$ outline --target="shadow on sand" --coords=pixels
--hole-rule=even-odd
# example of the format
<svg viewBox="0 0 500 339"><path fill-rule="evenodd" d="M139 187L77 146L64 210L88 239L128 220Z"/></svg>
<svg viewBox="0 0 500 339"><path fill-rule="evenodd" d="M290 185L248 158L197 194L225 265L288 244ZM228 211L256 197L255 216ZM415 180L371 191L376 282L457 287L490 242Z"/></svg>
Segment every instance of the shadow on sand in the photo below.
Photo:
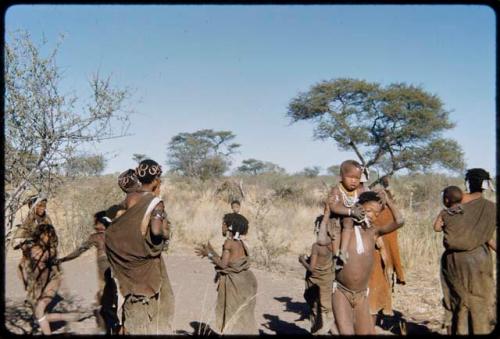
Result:
<svg viewBox="0 0 500 339"><path fill-rule="evenodd" d="M293 322L289 322L282 320L279 316L275 315L268 314L264 314L263 317L267 321L263 326L277 334L298 335L310 335L310 333L304 329L298 326ZM305 302L301 302L293 301L292 298L285 296L281 297L274 297L274 299L284 304L285 309L284 311L298 314L299 318L294 321L300 321L308 318L309 312L307 304Z"/></svg>
<svg viewBox="0 0 500 339"><path fill-rule="evenodd" d="M216 332L212 330L208 324L196 321L193 321L189 323L192 328L192 332L189 332L184 330L180 330L176 331L176 334L180 334L194 336L202 336L219 337L219 336Z"/></svg>
<svg viewBox="0 0 500 339"><path fill-rule="evenodd" d="M420 323L409 321L405 318L404 318L402 313L394 309L394 315L392 316L384 315L380 312L377 316L376 325L383 329L383 330L388 331L396 335L417 335L434 334L438 334L438 332L432 331L425 325L429 324L429 321L424 321Z"/></svg>

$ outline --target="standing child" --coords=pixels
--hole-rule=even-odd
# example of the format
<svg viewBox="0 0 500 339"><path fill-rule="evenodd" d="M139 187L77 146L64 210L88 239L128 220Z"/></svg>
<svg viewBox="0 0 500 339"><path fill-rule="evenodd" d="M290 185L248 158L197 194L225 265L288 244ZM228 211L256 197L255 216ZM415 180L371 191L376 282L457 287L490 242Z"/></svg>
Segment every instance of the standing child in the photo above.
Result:
<svg viewBox="0 0 500 339"><path fill-rule="evenodd" d="M241 240L240 235L246 235L248 228L248 223L245 218L240 215L234 215L230 221L230 226L223 222L222 229L222 235L227 237L224 243L222 256L219 256L212 247L210 243L206 245L199 245L195 247L195 253L202 257L206 256L212 261L218 274L218 279L216 313L216 324L219 331L223 334L258 334L254 313L255 309L257 289L257 282L253 273L250 269L249 254L245 243Z"/></svg>
<svg viewBox="0 0 500 339"><path fill-rule="evenodd" d="M306 288L304 293L304 297L309 306L310 310L311 334L327 334L331 328L333 334L338 334L332 326L334 322L333 316L331 296L331 289L334 273L332 268L333 264L333 246L331 241L328 245L320 245L316 242L312 245L310 257L299 256L299 261L306 269L306 274L305 278ZM322 220L328 218L328 215L322 215L315 220L315 233L317 236Z"/></svg>
<svg viewBox="0 0 500 339"><path fill-rule="evenodd" d="M40 224L35 230L32 235L33 245L29 250L29 259L28 264L32 273L29 277L27 284L27 298L33 309L33 312L43 334L46 335L51 334L50 323L62 321L75 321L81 319L81 314L77 313L46 313L46 309L56 295L61 283L62 273L56 261L57 255L57 244L58 240L53 226L49 224Z"/></svg>
<svg viewBox="0 0 500 339"><path fill-rule="evenodd" d="M349 255L348 250L351 237L353 233L353 228L344 224L343 220L347 217L351 217L357 220L364 220L364 212L362 207L356 203L360 194L366 190L360 182L363 171L362 166L357 162L353 160L345 160L340 167L340 174L341 180L338 185L334 186L330 192L328 198L328 207L331 212L330 219L332 226L331 231L327 232L326 227L324 233L320 232L318 235L318 243L321 245L326 245L333 240L333 250L336 257L337 269L341 269L343 265L347 262Z"/></svg>
<svg viewBox="0 0 500 339"><path fill-rule="evenodd" d="M33 234L38 225L45 224L52 224L51 220L47 212L47 198L43 195L31 197L28 201L29 212L26 218L15 232L13 239L13 247L15 250L20 249L22 250L22 256L18 266L18 270L17 273L22 282L25 289L27 288L27 282L31 273L28 265L29 259L29 254L33 241ZM53 245L57 247L57 242Z"/></svg>

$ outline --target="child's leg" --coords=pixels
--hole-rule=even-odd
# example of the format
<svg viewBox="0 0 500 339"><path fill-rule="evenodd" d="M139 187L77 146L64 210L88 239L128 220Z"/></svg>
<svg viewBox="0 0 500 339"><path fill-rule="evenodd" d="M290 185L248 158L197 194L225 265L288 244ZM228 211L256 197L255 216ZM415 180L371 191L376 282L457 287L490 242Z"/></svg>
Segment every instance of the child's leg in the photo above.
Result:
<svg viewBox="0 0 500 339"><path fill-rule="evenodd" d="M354 327L356 335L367 335L376 334L372 315L370 314L368 296L363 296L358 299L355 305L354 310Z"/></svg>
<svg viewBox="0 0 500 339"><path fill-rule="evenodd" d="M35 307L34 314L37 321L41 330L44 335L50 335L51 333L49 321L46 315L45 314L45 310L52 299L49 297L42 297L37 303Z"/></svg>
<svg viewBox="0 0 500 339"><path fill-rule="evenodd" d="M354 329L353 319L353 310L350 303L344 293L337 288L332 295L332 303L335 320L339 334L342 335L355 335Z"/></svg>

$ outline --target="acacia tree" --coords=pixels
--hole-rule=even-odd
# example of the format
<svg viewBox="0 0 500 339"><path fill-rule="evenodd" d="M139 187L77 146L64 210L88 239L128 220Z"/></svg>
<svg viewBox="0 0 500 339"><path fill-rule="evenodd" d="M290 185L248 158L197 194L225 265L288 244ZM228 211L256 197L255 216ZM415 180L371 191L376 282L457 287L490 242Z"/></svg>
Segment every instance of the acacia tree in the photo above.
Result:
<svg viewBox="0 0 500 339"><path fill-rule="evenodd" d="M179 133L172 138L168 145L167 164L170 168L170 171L185 176L206 180L213 177L220 177L227 171L231 163L231 157L241 145L231 142L236 136L230 131L215 131L211 129L205 129L190 133Z"/></svg>
<svg viewBox="0 0 500 339"><path fill-rule="evenodd" d="M28 193L36 193L43 191L50 194L58 182L56 172L61 172L68 158L74 157L78 147L85 143L94 142L125 135L128 125L128 119L130 112L125 109L125 103L129 95L129 90L116 88L112 85L110 77L103 78L97 73L92 76L89 82L91 93L89 100L81 100L74 94L61 93L62 73L56 62L56 57L61 41L46 55L41 52L47 48L47 41L37 44L33 42L29 33L22 31L11 33L5 45L5 66L4 70L5 92L5 113L4 117L5 131L5 200L6 234L10 231L13 225L15 215Z"/></svg>
<svg viewBox="0 0 500 339"><path fill-rule="evenodd" d="M243 160L241 166L237 167L237 172L244 174L257 175L265 173L283 173L286 171L278 165L271 162L258 160L251 158L249 159Z"/></svg>
<svg viewBox="0 0 500 339"><path fill-rule="evenodd" d="M81 154L83 155L74 156L67 159L64 168L65 175L69 177L82 176L96 176L100 175L103 171L106 165L106 161L105 157L101 154L96 154L92 155L86 154Z"/></svg>
<svg viewBox="0 0 500 339"><path fill-rule="evenodd" d="M300 93L290 101L287 114L293 121L310 120L315 123L314 138L324 140L333 138L340 150L353 150L363 166L380 168L386 177L404 168L411 171L428 170L435 166L454 171L461 171L465 168L461 146L454 140L442 137L443 132L454 127L454 123L449 120L449 112L444 109L441 99L419 87L402 83L394 83L384 87L381 84L346 78L340 78L315 84L306 92Z"/></svg>

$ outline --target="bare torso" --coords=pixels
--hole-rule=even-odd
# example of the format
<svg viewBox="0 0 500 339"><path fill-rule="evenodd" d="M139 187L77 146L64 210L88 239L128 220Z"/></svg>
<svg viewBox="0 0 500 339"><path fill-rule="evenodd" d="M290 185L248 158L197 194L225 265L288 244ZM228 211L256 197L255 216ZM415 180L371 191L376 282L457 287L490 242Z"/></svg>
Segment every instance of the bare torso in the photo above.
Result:
<svg viewBox="0 0 500 339"><path fill-rule="evenodd" d="M354 239L348 243L348 248L349 258L340 271L336 273L336 279L343 285L351 290L358 291L366 289L368 284L373 265L373 253L375 246L376 235L374 227L366 228L361 227L360 231L364 248L364 253L358 254L356 251L356 240Z"/></svg>

